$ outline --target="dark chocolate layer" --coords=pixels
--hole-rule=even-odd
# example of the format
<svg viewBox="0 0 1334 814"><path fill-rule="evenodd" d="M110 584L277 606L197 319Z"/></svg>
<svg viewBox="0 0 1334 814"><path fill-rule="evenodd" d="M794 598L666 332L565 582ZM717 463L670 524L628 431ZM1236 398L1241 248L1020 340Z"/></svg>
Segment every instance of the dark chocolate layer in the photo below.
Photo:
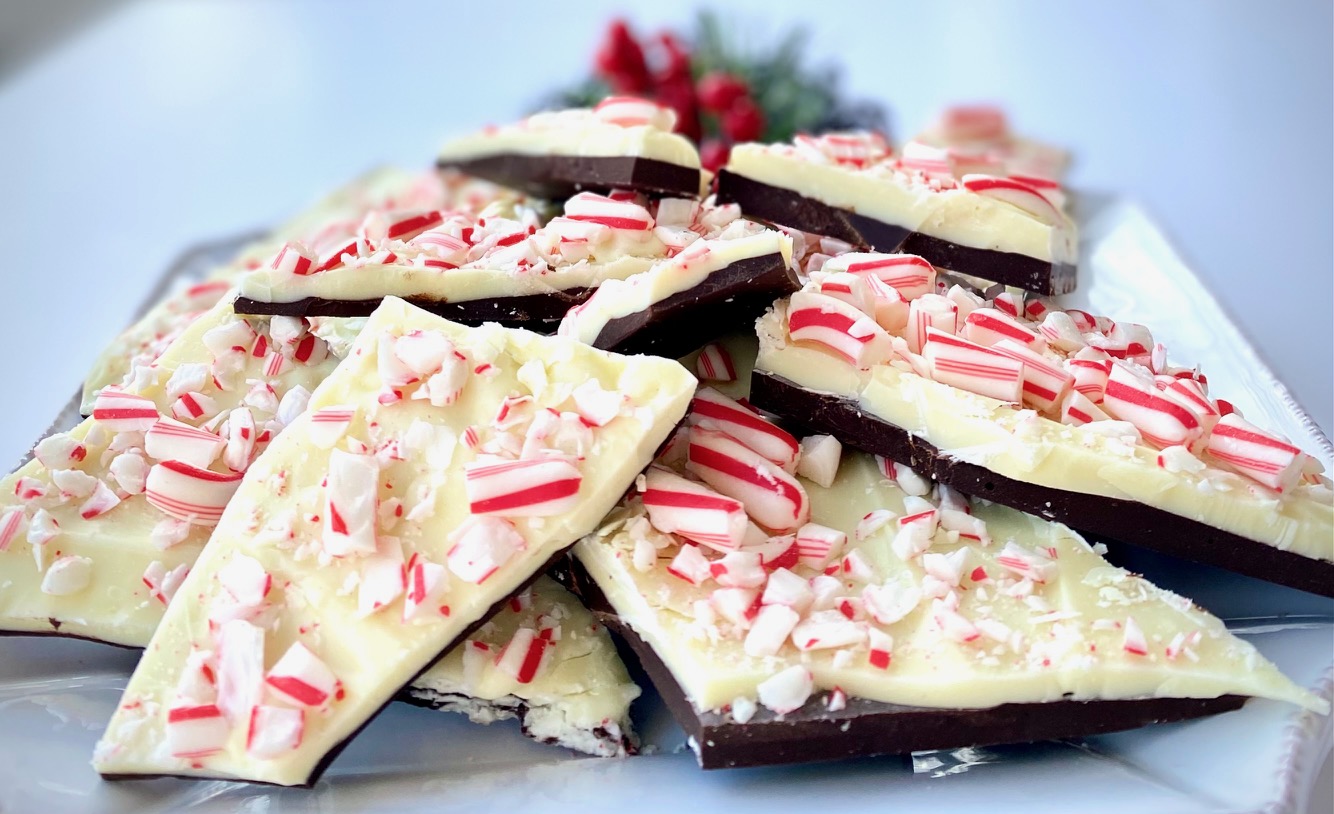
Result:
<svg viewBox="0 0 1334 814"><path fill-rule="evenodd" d="M757 369L752 375L750 400L754 405L815 431L833 435L845 444L898 461L962 492L1065 524L1089 536L1132 544L1324 596L1334 597L1334 563L1310 558L1134 501L1045 487L1011 479L980 466L949 457L928 442L891 423L863 411L854 401L837 395L808 390L783 377Z"/></svg>
<svg viewBox="0 0 1334 814"><path fill-rule="evenodd" d="M832 713L826 709L826 694L817 694L796 712L781 716L761 707L747 723L736 723L728 714L696 710L675 678L650 645L621 620L593 580L576 560L569 566L574 591L594 613L633 650L679 724L693 738L701 768L710 769L805 763L919 751L1093 736L1152 724L1185 720L1238 709L1246 698L1231 695L1210 699L1165 698L1089 701L1064 700L1041 703L1016 703L981 709L947 709L914 707L850 698L845 709Z"/></svg>
<svg viewBox="0 0 1334 814"><path fill-rule="evenodd" d="M574 288L537 294L464 301L445 301L436 299L412 297L406 298L408 302L429 312L461 324L475 326L485 322L495 322L508 327L524 328L545 333L553 331L568 309L586 300L593 292L594 288ZM237 314L281 315L299 317L368 317L380 303L382 299L350 300L331 300L313 297L287 302L265 302L239 296L233 305Z"/></svg>
<svg viewBox="0 0 1334 814"><path fill-rule="evenodd" d="M787 296L800 288L800 282L779 253L739 260L711 274L699 285L666 298L643 311L611 320L606 324L593 343L594 347L629 354L649 354L672 358L680 357L725 334L746 328L778 299Z"/></svg>
<svg viewBox="0 0 1334 814"><path fill-rule="evenodd" d="M627 156L603 156L533 155L502 153L463 160L439 159L438 167L456 169L466 174L485 179L539 198L564 201L581 191L609 192L614 189L629 189L655 196L680 196L694 198L700 193L701 170L658 160Z"/></svg>
<svg viewBox="0 0 1334 814"><path fill-rule="evenodd" d="M717 199L719 203L738 203L746 216L838 239L860 248L919 255L937 266L1045 295L1068 294L1076 288L1076 267L1072 264L1049 262L1015 253L964 246L829 205L791 190L760 182L724 169L718 173Z"/></svg>

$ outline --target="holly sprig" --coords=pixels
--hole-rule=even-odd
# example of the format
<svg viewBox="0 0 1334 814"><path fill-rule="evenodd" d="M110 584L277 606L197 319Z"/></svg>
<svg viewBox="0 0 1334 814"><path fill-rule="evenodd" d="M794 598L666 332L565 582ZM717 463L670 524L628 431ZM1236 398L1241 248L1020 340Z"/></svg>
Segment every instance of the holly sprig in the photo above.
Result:
<svg viewBox="0 0 1334 814"><path fill-rule="evenodd" d="M839 92L839 70L833 65L810 66L806 63L807 33L799 29L789 33L774 46L745 48L728 34L722 19L710 12L699 13L692 35L684 39L667 30L645 38L637 37L625 20L612 20L595 55L595 76L546 100L549 106L588 107L611 93L644 96L676 110L678 131L698 143L704 165L713 170L725 163L732 144L745 141L789 141L795 134L855 129L885 131L887 119L883 107L871 101L848 102Z"/></svg>

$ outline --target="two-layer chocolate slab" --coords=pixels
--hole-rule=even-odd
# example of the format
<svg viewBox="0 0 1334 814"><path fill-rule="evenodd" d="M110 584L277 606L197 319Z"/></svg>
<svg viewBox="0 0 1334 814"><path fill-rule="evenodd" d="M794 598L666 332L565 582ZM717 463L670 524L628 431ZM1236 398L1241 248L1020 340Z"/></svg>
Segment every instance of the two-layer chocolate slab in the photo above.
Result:
<svg viewBox="0 0 1334 814"><path fill-rule="evenodd" d="M332 192L308 210L282 224L263 237L244 247L235 258L210 272L205 279L196 284L168 292L100 354L85 381L82 411L87 416L98 393L106 385L120 385L137 366L150 364L194 320L226 296L241 276L269 261L288 239L318 246L330 238L356 228L370 211L462 209L476 212L494 201L515 197L514 193L456 173L433 171L415 174L395 167L382 167L367 173Z"/></svg>
<svg viewBox="0 0 1334 814"><path fill-rule="evenodd" d="M561 201L581 191L631 190L655 196L694 197L701 192L702 180L699 156L692 142L674 133L675 113L642 98L610 97L591 109L573 109L535 114L515 124L488 128L476 134L452 140L440 149L438 165L492 181L539 198Z"/></svg>
<svg viewBox="0 0 1334 814"><path fill-rule="evenodd" d="M934 156L917 162L911 156L895 157L887 143L872 134L854 133L799 138L791 145L742 144L733 148L728 165L718 174L718 200L740 204L745 215L846 242L852 246L921 256L936 266L1042 294L1064 294L1076 288L1077 228L1052 199L1030 184L1006 176L971 172Z"/></svg>
<svg viewBox="0 0 1334 814"><path fill-rule="evenodd" d="M106 776L179 775L232 778L291 785L307 784L384 704L535 576L555 555L597 525L685 411L695 381L679 364L662 359L616 357L567 340L489 326L468 330L389 298L368 321L344 363L316 390L306 411L254 462L150 643L96 752L95 767ZM522 670L545 651L538 630L503 656ZM188 488L178 499L198 497Z"/></svg>
<svg viewBox="0 0 1334 814"><path fill-rule="evenodd" d="M910 465L961 491L1054 519L1092 535L1151 548L1315 593L1334 596L1334 495L1318 461L1287 441L1243 419L1227 401L1210 397L1203 373L1174 365L1146 327L1003 296L987 302L953 289L948 297L898 289L888 298L862 288L846 274L814 277L804 290L778 306L757 325L761 343L753 397L756 405L858 447Z"/></svg>
<svg viewBox="0 0 1334 814"><path fill-rule="evenodd" d="M576 585L589 605L625 636L688 734L704 768L815 761L865 755L1087 735L1235 709L1245 696L1260 696L1323 710L1325 702L1289 681L1251 647L1191 603L1105 562L1093 548L1065 527L994 505L971 504L957 492L941 491L908 469L858 452L843 456L829 437L796 440L720 394L702 389L680 436L602 529L577 544Z"/></svg>

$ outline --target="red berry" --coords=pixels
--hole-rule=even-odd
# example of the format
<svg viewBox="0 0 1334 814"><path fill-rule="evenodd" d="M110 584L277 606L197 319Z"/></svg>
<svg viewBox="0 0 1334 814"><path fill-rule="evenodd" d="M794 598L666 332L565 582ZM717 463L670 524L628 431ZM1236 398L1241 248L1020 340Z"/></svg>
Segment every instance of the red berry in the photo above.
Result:
<svg viewBox="0 0 1334 814"><path fill-rule="evenodd" d="M762 136L766 122L763 111L748 97L742 97L737 100L722 115L722 128L733 141L738 142L757 140Z"/></svg>
<svg viewBox="0 0 1334 814"><path fill-rule="evenodd" d="M656 78L659 83L665 83L684 79L688 80L691 76L691 62L689 52L685 46L676 36L669 32L662 32L657 36L664 56L662 67L657 73Z"/></svg>
<svg viewBox="0 0 1334 814"><path fill-rule="evenodd" d="M642 48L629 29L625 21L617 19L611 22L595 57L596 70L615 92L630 94L644 93L650 89L652 84Z"/></svg>
<svg viewBox="0 0 1334 814"><path fill-rule="evenodd" d="M725 166L730 154L730 145L721 140L715 139L708 139L700 146L700 153L701 163L705 169L714 172Z"/></svg>
<svg viewBox="0 0 1334 814"><path fill-rule="evenodd" d="M720 113L727 110L739 99L749 95L749 89L746 83L736 76L721 72L712 72L701 78L697 85L697 93L702 107L708 111Z"/></svg>
<svg viewBox="0 0 1334 814"><path fill-rule="evenodd" d="M658 86L655 99L661 104L674 110L677 116L676 131L697 143L702 135L698 104L693 87L689 77L665 81Z"/></svg>

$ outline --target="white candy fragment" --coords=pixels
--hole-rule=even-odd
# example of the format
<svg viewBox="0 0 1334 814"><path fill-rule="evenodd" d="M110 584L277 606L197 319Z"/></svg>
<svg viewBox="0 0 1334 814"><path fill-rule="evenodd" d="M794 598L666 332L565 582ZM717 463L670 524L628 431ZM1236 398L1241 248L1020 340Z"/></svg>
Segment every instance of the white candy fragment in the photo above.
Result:
<svg viewBox="0 0 1334 814"><path fill-rule="evenodd" d="M761 682L757 687L759 702L769 709L781 715L795 711L804 705L810 696L813 689L813 676L805 666L794 665Z"/></svg>
<svg viewBox="0 0 1334 814"><path fill-rule="evenodd" d="M376 532L379 469L374 457L366 455L357 455L335 449L330 453L323 541L324 548L331 556L370 555L377 551Z"/></svg>
<svg viewBox="0 0 1334 814"><path fill-rule="evenodd" d="M68 555L55 560L47 570L40 587L41 591L49 595L60 596L72 595L85 589L91 583L93 562L90 558Z"/></svg>
<svg viewBox="0 0 1334 814"><path fill-rule="evenodd" d="M814 435L803 438L800 443L800 454L795 472L824 488L829 488L835 479L841 458L842 444L831 435Z"/></svg>
<svg viewBox="0 0 1334 814"><path fill-rule="evenodd" d="M281 700L294 705L317 708L323 706L338 694L338 679L324 662L300 642L295 642L269 671L263 679L267 689Z"/></svg>
<svg viewBox="0 0 1334 814"><path fill-rule="evenodd" d="M448 539L450 546L447 551L446 562L450 572L469 583L480 584L525 547L525 540L512 523L497 517L483 516L471 516L458 526Z"/></svg>

